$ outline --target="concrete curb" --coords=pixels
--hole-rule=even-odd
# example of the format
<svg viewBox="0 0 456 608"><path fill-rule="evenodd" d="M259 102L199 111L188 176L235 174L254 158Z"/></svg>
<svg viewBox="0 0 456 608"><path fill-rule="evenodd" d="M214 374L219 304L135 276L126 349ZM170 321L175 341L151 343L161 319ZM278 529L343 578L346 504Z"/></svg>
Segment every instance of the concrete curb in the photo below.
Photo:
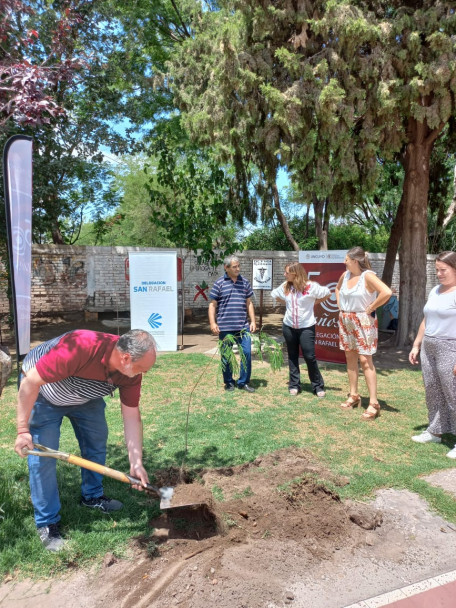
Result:
<svg viewBox="0 0 456 608"><path fill-rule="evenodd" d="M434 577L430 578L408 586L355 603L344 608L380 608L414 596L429 590L434 589L452 582L456 580L456 570ZM435 601L433 605L436 606L440 605ZM439 597L437 592L436 597Z"/></svg>

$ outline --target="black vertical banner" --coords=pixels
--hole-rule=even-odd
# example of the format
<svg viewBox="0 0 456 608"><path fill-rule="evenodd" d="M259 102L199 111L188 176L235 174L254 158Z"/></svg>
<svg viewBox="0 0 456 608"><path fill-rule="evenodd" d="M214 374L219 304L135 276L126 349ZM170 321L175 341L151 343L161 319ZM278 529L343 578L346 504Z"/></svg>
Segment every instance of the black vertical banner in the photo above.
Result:
<svg viewBox="0 0 456 608"><path fill-rule="evenodd" d="M8 246L16 339L17 355L18 363L30 350L31 292L32 191L32 137L18 135L10 138L5 145L3 159L6 221Z"/></svg>

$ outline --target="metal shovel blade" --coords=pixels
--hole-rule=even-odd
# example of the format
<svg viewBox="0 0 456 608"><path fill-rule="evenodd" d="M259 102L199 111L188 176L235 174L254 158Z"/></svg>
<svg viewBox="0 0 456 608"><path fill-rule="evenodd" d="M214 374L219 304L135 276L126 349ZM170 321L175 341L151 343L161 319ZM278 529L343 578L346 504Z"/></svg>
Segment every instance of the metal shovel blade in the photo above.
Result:
<svg viewBox="0 0 456 608"><path fill-rule="evenodd" d="M173 512L182 509L194 509L207 508L207 503L186 503L174 505L172 504L172 500L174 493L174 488L170 487L166 487L158 488L151 486L146 488L146 492L148 490L153 492L159 495L160 499L160 511Z"/></svg>
<svg viewBox="0 0 456 608"><path fill-rule="evenodd" d="M171 500L174 493L174 488L170 487L164 487L160 488L154 488L155 493L159 494L160 500L160 510L166 510L171 508Z"/></svg>

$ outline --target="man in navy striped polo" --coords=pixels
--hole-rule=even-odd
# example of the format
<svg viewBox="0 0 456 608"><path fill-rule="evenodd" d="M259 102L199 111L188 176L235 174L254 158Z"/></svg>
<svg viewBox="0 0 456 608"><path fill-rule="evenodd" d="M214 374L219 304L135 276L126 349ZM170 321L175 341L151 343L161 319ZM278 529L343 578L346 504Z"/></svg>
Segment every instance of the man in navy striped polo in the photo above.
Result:
<svg viewBox="0 0 456 608"><path fill-rule="evenodd" d="M142 425L139 407L142 375L154 365L156 358L156 346L154 338L144 330L132 330L121 336L86 330L75 330L48 341L31 350L23 361L21 382L18 395L16 452L23 457L22 448L33 449L33 444L38 443L57 450L59 446L60 427L65 416L69 418L79 443L82 457L100 464L105 465L108 433L104 396L112 395L118 387L131 476L141 480L142 485L148 484L148 476L142 462ZM60 503L56 472L56 460L30 455L28 460L31 495L38 534L44 546L51 551L58 551L65 545L59 531ZM82 468L81 504L105 512L117 511L123 506L120 501L106 497L103 492L102 475Z"/></svg>
<svg viewBox="0 0 456 608"><path fill-rule="evenodd" d="M249 385L251 374L251 337L250 333L256 330L255 312L252 300L253 292L249 281L240 275L240 263L238 257L230 256L224 260L225 275L215 282L210 293L209 320L212 333L218 336L221 341L229 334L233 336L244 356L241 359L240 376L237 382L237 387L250 393L254 393L254 388ZM225 390L232 391L236 388L232 373L232 369L223 353L224 347L222 347L222 366ZM228 343L224 343L229 347Z"/></svg>

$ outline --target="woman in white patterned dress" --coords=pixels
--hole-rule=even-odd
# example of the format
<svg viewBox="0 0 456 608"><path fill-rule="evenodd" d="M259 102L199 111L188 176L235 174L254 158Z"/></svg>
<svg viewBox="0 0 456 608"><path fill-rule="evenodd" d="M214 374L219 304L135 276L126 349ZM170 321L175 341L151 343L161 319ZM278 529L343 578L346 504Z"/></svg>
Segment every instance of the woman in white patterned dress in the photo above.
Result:
<svg viewBox="0 0 456 608"><path fill-rule="evenodd" d="M377 308L389 300L392 293L391 289L378 278L372 270L367 255L361 247L354 247L348 251L344 262L347 269L340 278L335 291L339 310L339 333L340 349L345 351L350 392L345 402L339 405L344 409L352 409L361 404L361 398L358 392L358 385L359 373L358 360L361 365L369 393L369 405L367 409L362 415L362 420L373 420L380 415L380 406L377 399L377 386L376 373L372 356L377 351L378 331L378 325L374 313Z"/></svg>

